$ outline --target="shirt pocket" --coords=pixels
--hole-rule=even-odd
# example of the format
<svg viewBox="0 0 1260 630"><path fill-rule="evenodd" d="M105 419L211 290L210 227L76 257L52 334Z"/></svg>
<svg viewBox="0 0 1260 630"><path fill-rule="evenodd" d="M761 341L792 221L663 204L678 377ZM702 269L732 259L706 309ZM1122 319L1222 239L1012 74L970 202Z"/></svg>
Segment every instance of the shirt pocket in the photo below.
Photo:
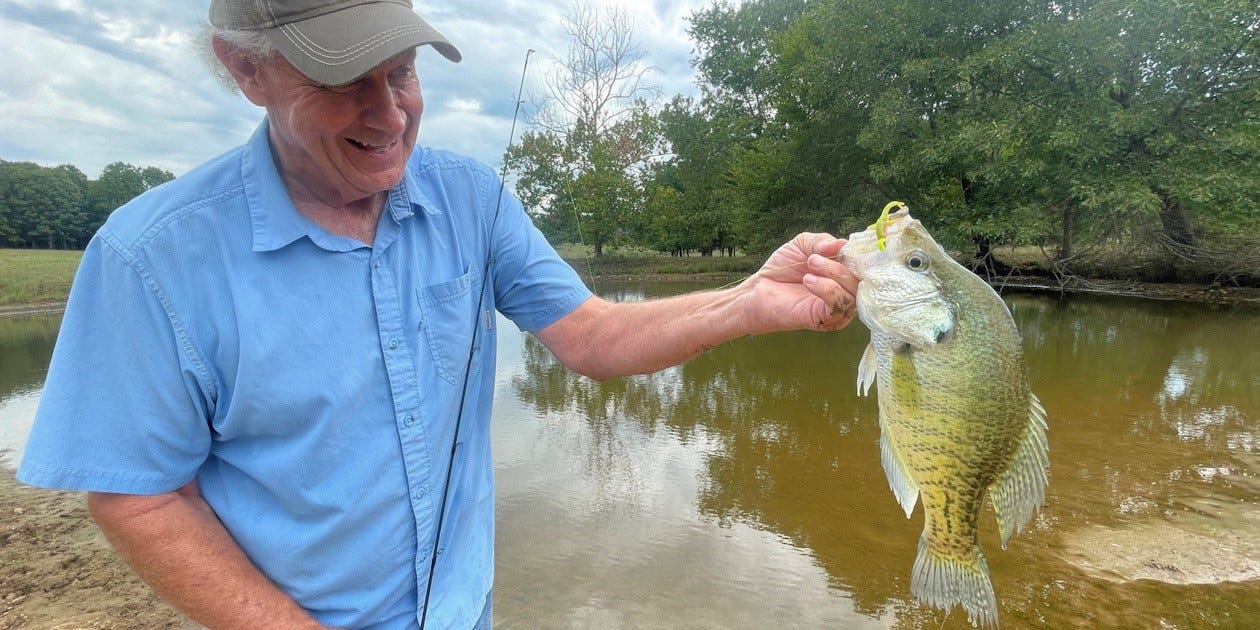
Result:
<svg viewBox="0 0 1260 630"><path fill-rule="evenodd" d="M472 289L482 289L479 271L469 266L462 275L454 279L418 288L417 293L420 309L420 323L423 335L428 342L436 371L441 378L454 385L463 384L465 365L471 370L478 368L481 361L480 347L483 335L477 335L478 324L481 320L478 314L477 294ZM473 359L469 365L469 354Z"/></svg>

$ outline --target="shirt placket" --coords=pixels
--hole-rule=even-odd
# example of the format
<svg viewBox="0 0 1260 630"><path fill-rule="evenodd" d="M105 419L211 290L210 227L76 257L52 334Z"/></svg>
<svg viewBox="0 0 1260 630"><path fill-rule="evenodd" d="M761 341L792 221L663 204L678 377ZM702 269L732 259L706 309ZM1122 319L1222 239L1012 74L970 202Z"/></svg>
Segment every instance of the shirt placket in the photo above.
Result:
<svg viewBox="0 0 1260 630"><path fill-rule="evenodd" d="M417 549L415 564L418 592L424 592L429 576L429 557L439 498L428 482L433 478L432 443L433 439L421 417L421 409L424 399L418 384L415 354L410 347L404 326L403 311L397 278L388 261L388 246L372 250L372 287L379 337L392 399L411 506L416 525Z"/></svg>

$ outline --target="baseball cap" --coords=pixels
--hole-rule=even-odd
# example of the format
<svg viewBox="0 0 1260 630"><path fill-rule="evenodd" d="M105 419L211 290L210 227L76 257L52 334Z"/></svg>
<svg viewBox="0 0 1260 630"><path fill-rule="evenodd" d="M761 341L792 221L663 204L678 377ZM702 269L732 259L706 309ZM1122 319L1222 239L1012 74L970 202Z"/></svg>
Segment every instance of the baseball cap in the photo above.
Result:
<svg viewBox="0 0 1260 630"><path fill-rule="evenodd" d="M446 38L413 11L411 0L212 0L208 19L213 26L228 29L261 31L290 63L309 78L327 85L342 85L355 80L390 58L410 48L428 44L450 61L459 62L463 56Z"/></svg>

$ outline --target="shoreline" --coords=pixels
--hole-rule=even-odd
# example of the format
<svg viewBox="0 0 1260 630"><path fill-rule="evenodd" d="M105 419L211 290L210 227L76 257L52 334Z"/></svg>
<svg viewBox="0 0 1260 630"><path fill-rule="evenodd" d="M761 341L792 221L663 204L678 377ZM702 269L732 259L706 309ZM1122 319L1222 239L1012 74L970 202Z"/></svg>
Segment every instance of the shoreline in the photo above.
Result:
<svg viewBox="0 0 1260 630"><path fill-rule="evenodd" d="M1001 293L1004 289L1043 293L1097 295L1166 301L1177 301L1229 307L1238 306L1260 307L1260 287L1237 287L1207 286L1196 284L1156 283L1127 280L1072 278L1062 283L1049 276L1013 276L1009 278L991 280L990 284Z"/></svg>
<svg viewBox="0 0 1260 630"><path fill-rule="evenodd" d="M1260 287L1230 287L1193 284L1158 283L1124 280L1073 278L1062 283L1050 276L1021 276L988 280L999 293L1009 290L1035 293L1068 295L1073 294L1096 295L1165 301L1188 302L1220 307L1249 307L1260 308ZM748 274L725 272L682 273L615 273L591 275L579 270L580 277L587 282L611 281L615 282L644 281L715 283L715 289L728 282L737 282ZM0 305L0 318L58 313L65 310L66 301L62 300L23 304Z"/></svg>

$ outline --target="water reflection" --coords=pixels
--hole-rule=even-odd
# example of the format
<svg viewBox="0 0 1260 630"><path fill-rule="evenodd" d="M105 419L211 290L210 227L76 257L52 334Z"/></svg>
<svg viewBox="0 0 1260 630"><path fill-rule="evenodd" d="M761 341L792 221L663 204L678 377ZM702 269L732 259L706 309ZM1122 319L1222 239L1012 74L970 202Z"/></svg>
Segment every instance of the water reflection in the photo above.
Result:
<svg viewBox="0 0 1260 630"><path fill-rule="evenodd" d="M37 389L41 387L47 370L49 359L61 320L61 316L36 315L28 316L0 317L0 400L6 399L19 390Z"/></svg>
<svg viewBox="0 0 1260 630"><path fill-rule="evenodd" d="M878 460L875 402L855 395L856 365L867 337L859 325L838 333L796 333L737 340L677 368L647 376L596 383L567 372L537 341L501 324L499 378L493 431L498 487L496 617L506 627L692 628L831 627L967 628L964 614L946 617L910 602L908 580L923 517L904 518L888 487ZM982 533L1005 628L1260 628L1260 581L1245 577L1260 555L1260 314L1137 301L1014 295L1008 298L1024 337L1034 387L1050 412L1051 472L1047 509L1002 552L988 512ZM33 414L60 317L0 318L0 448L21 443ZM700 287L659 284L604 287L624 301ZM1218 583L1203 559L1218 560L1242 582ZM1168 584L1170 576L1209 583ZM1207 557L1223 548L1234 556Z"/></svg>
<svg viewBox="0 0 1260 630"><path fill-rule="evenodd" d="M0 317L0 464L12 466L20 460L22 448L34 417L61 318L60 314L44 315Z"/></svg>
<svg viewBox="0 0 1260 630"><path fill-rule="evenodd" d="M1080 528L1175 518L1188 507L1256 501L1255 486L1237 483L1251 474L1238 458L1251 452L1260 432L1256 365L1260 365L1260 315L1179 305L1096 299L1059 300L1032 296L1008 297L1024 336L1035 388L1050 412L1052 467L1047 510L1002 553L990 516L985 516L984 540L1007 626L1131 627L1163 624L1232 627L1239 617L1260 623L1260 584L1178 587L1155 583L1113 583L1091 577L1065 551ZM702 473L694 499L700 521L722 528L748 526L777 534L812 557L826 573L829 586L848 595L858 613L910 628L940 618L908 601L908 578L922 521L919 513L907 521L890 494L877 458L876 405L855 395L856 363L866 342L866 332L857 327L837 334L795 333L735 341L677 368L649 376L595 383L565 371L537 341L527 337L522 350L524 369L512 380L515 393L545 418L562 414L584 423L591 445L576 445L590 475L624 479L633 459L616 427L630 424L651 435L664 430L702 457ZM1194 613L1170 601L1207 606ZM946 627L966 627L960 619L946 621Z"/></svg>

